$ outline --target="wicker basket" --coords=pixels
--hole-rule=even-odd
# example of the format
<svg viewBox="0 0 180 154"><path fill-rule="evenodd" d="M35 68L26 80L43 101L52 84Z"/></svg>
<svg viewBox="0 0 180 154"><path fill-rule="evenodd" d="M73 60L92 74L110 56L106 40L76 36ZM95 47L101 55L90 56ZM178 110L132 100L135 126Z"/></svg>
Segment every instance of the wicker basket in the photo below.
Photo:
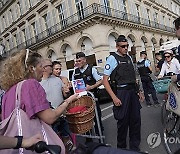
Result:
<svg viewBox="0 0 180 154"><path fill-rule="evenodd" d="M93 120L95 115L94 108L95 110L95 105L94 101L91 97L87 96L83 96L74 102L69 104L67 108L67 111L72 108L78 106L82 106L82 105L86 106L87 110L83 112L79 112L73 113L66 112L66 118L69 124L70 129L73 133L82 134L90 130L93 126Z"/></svg>

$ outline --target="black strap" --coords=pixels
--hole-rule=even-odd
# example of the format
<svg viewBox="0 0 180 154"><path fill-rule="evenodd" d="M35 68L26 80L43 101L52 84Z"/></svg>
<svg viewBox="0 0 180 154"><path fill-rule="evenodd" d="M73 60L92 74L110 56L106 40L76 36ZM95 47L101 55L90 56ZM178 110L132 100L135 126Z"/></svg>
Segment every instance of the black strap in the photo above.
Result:
<svg viewBox="0 0 180 154"><path fill-rule="evenodd" d="M17 145L13 148L16 149L17 149L21 148L22 144L23 136L15 136L16 139L17 137Z"/></svg>

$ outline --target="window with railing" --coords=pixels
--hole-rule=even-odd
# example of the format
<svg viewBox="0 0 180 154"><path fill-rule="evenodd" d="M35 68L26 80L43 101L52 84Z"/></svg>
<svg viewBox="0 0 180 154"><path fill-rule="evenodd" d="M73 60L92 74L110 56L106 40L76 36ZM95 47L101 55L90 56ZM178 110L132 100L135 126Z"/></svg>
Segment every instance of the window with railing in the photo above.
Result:
<svg viewBox="0 0 180 154"><path fill-rule="evenodd" d="M22 39L21 37L22 42L26 42L25 31L25 29L23 29L21 35Z"/></svg>
<svg viewBox="0 0 180 154"><path fill-rule="evenodd" d="M25 1L27 0L19 0L20 8L21 14L24 14L27 10L26 11Z"/></svg>
<svg viewBox="0 0 180 154"><path fill-rule="evenodd" d="M21 16L20 7L19 3L16 3L13 8L14 9L14 13L15 19L16 20Z"/></svg>
<svg viewBox="0 0 180 154"><path fill-rule="evenodd" d="M10 49L13 49L14 45L13 44L13 40L12 35L9 39L9 45Z"/></svg>
<svg viewBox="0 0 180 154"><path fill-rule="evenodd" d="M24 42L24 40L22 35L22 31L19 30L16 35L17 41L17 46Z"/></svg>
<svg viewBox="0 0 180 154"><path fill-rule="evenodd" d="M30 3L29 0L24 0L24 8L26 13L28 11L30 7Z"/></svg>
<svg viewBox="0 0 180 154"><path fill-rule="evenodd" d="M5 43L5 48L8 50L6 51L10 50L9 41L9 39L7 39Z"/></svg>
<svg viewBox="0 0 180 154"><path fill-rule="evenodd" d="M127 11L126 4L126 0L113 0L112 5L113 3L113 9L114 7L115 11L113 14L117 17L121 19L127 19Z"/></svg>
<svg viewBox="0 0 180 154"><path fill-rule="evenodd" d="M34 21L31 25L32 27L32 31L34 37L36 34L35 26L35 22Z"/></svg>
<svg viewBox="0 0 180 154"><path fill-rule="evenodd" d="M158 23L158 14L159 13L155 12L153 14L153 19L154 21L153 26L157 28L158 28L159 24Z"/></svg>
<svg viewBox="0 0 180 154"><path fill-rule="evenodd" d="M101 10L104 14L108 15L111 15L110 3L109 0L101 0L100 3L102 7L101 6Z"/></svg>
<svg viewBox="0 0 180 154"><path fill-rule="evenodd" d="M26 26L25 31L25 35L27 46L31 45L31 39L33 36L32 37L31 25L27 25L29 26Z"/></svg>
<svg viewBox="0 0 180 154"><path fill-rule="evenodd" d="M45 28L48 29L48 19L49 21L48 16L47 14L43 15L42 17L44 21Z"/></svg>
<svg viewBox="0 0 180 154"><path fill-rule="evenodd" d="M45 22L43 21L44 19L40 17L40 18L35 21L35 25L36 37L38 39L42 39L43 37L43 35L41 34L45 29L46 28L43 23Z"/></svg>
<svg viewBox="0 0 180 154"><path fill-rule="evenodd" d="M5 20L3 15L1 19L0 17L1 21L0 19L1 27L1 31L3 32L5 29Z"/></svg>
<svg viewBox="0 0 180 154"><path fill-rule="evenodd" d="M138 21L139 23L140 21L140 6L137 4L135 4L137 13Z"/></svg>
<svg viewBox="0 0 180 154"><path fill-rule="evenodd" d="M147 13L148 25L150 25L150 19L151 21L150 16L150 11L151 10L147 9Z"/></svg>
<svg viewBox="0 0 180 154"><path fill-rule="evenodd" d="M8 18L10 25L13 21L12 14L12 10L10 9L8 12Z"/></svg>
<svg viewBox="0 0 180 154"><path fill-rule="evenodd" d="M62 3L58 6L57 7L59 17L60 21L61 27L64 28L67 26L67 18L66 20L67 16L67 12L65 2Z"/></svg>
<svg viewBox="0 0 180 154"><path fill-rule="evenodd" d="M29 1L30 7L31 7L35 6L38 2L40 0L31 0Z"/></svg>
<svg viewBox="0 0 180 154"><path fill-rule="evenodd" d="M19 9L18 13L19 11L19 18L23 13L21 6L19 1L17 4L17 8Z"/></svg>
<svg viewBox="0 0 180 154"><path fill-rule="evenodd" d="M75 0L76 6L77 11L79 19L81 20L84 19L85 15L84 17L84 11L83 4L82 0Z"/></svg>
<svg viewBox="0 0 180 154"><path fill-rule="evenodd" d="M17 34L14 34L13 37L13 46L16 47L17 45Z"/></svg>

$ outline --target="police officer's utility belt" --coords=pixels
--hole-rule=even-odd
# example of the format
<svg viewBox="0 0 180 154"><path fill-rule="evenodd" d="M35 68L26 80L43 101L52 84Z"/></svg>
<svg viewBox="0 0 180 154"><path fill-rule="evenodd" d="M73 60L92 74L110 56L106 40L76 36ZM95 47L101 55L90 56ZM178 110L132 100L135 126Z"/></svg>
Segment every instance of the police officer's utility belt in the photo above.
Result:
<svg viewBox="0 0 180 154"><path fill-rule="evenodd" d="M136 88L135 84L128 84L124 86L120 85L117 85L117 90L127 90L136 89Z"/></svg>

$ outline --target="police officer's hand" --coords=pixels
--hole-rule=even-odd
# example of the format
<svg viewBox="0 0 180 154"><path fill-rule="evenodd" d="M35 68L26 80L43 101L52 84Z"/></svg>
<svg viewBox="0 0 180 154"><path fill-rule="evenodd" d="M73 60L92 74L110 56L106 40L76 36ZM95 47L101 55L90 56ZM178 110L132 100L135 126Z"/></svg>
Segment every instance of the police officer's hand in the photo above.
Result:
<svg viewBox="0 0 180 154"><path fill-rule="evenodd" d="M116 97L112 98L115 106L121 106L122 104L121 100L119 99L115 96Z"/></svg>
<svg viewBox="0 0 180 154"><path fill-rule="evenodd" d="M145 99L144 94L141 90L138 94L139 96L139 100L141 103L144 102Z"/></svg>
<svg viewBox="0 0 180 154"><path fill-rule="evenodd" d="M93 89L93 86L91 86L87 84L86 85L86 90L89 91Z"/></svg>

